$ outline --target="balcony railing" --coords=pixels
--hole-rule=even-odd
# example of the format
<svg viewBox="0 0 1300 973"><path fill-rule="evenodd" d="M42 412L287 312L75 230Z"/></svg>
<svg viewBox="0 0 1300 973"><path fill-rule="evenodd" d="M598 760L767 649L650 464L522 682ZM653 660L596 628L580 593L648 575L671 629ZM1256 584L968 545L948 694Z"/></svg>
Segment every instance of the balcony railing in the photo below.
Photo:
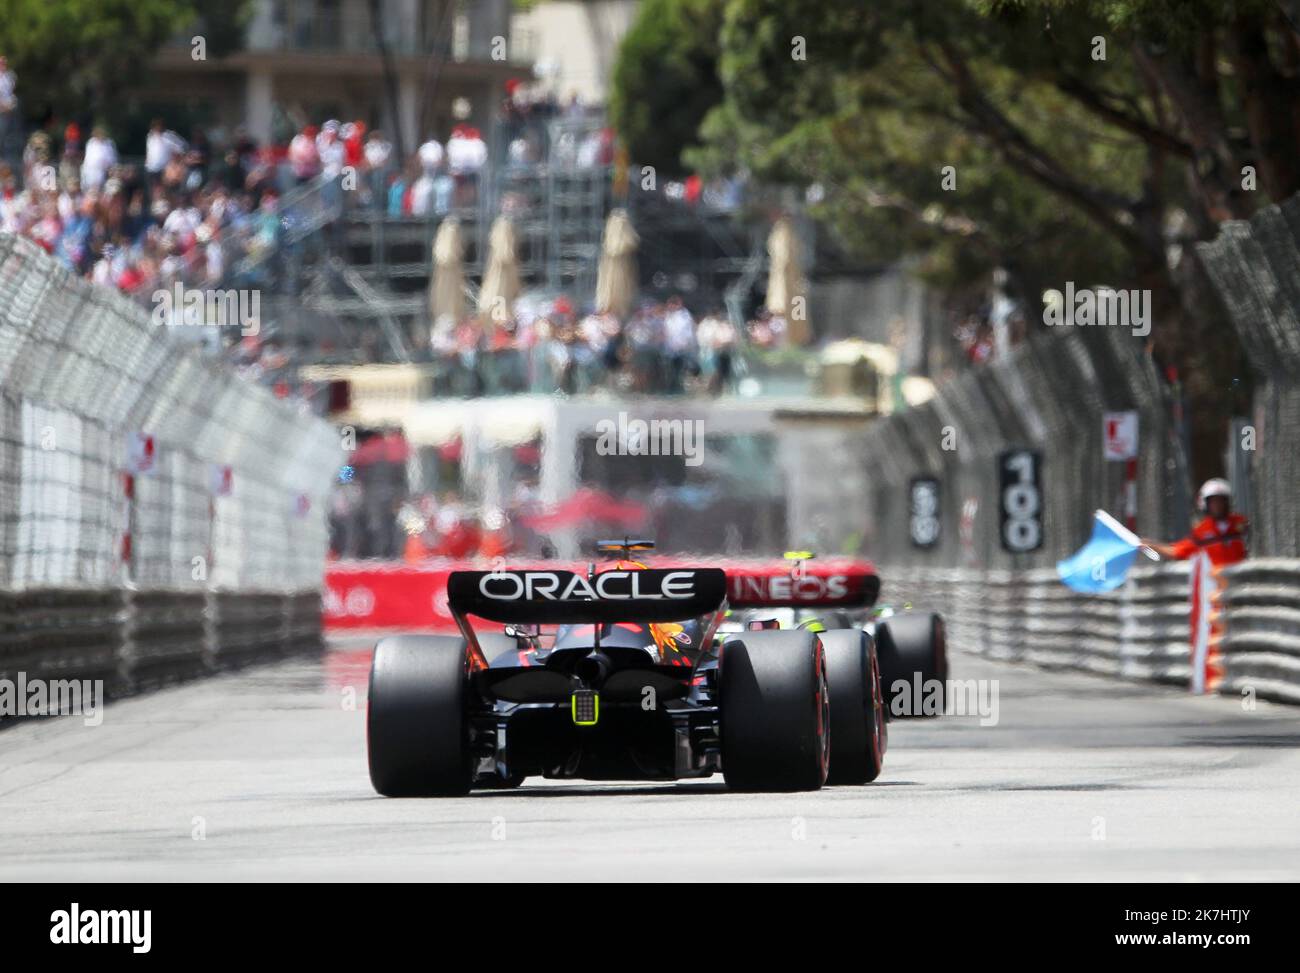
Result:
<svg viewBox="0 0 1300 973"><path fill-rule="evenodd" d="M318 13L313 16L289 23L272 24L260 30L255 28L249 32L248 49L256 51L281 51L378 54L379 46L368 14ZM428 53L432 45L424 41L415 33L401 31L396 23L384 26L385 41L389 50L398 56L414 56ZM444 54L450 56L452 52L451 37L447 36L441 45Z"/></svg>
<svg viewBox="0 0 1300 973"><path fill-rule="evenodd" d="M248 27L244 49L255 52L287 52L345 54L378 54L379 46L368 13L318 13L309 17L276 23L256 21ZM469 59L468 42L462 18L458 18L457 30L444 30L441 36L435 38L436 29L432 24L427 27L428 35L403 29L400 23L387 23L384 28L384 39L390 52L397 56L427 56L437 52L450 61L463 61ZM189 48L196 33L203 31L198 26L178 32L164 44L169 48ZM511 42L511 62L522 60Z"/></svg>

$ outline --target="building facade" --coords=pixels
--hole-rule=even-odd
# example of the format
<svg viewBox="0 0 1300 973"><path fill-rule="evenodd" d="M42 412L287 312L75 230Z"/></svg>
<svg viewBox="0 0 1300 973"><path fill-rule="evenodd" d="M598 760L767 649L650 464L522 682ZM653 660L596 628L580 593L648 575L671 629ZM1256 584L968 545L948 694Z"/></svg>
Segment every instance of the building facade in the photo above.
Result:
<svg viewBox="0 0 1300 973"><path fill-rule="evenodd" d="M231 129L241 126L260 142L284 141L300 126L329 118L360 119L378 125L407 151L432 134L442 140L456 120L485 124L502 98L507 79L530 76L530 52L512 49L510 30L511 0L472 0L467 5L451 0L255 0L241 47L223 57L207 56L194 35L177 37L159 52L154 66L155 88L147 94L154 103L201 104L208 124Z"/></svg>

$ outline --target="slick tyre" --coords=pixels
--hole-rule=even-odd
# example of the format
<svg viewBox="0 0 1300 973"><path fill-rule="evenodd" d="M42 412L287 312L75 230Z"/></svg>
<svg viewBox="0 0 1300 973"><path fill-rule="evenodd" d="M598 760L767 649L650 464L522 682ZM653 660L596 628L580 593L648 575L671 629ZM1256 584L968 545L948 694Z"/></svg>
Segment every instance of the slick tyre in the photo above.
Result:
<svg viewBox="0 0 1300 973"><path fill-rule="evenodd" d="M876 639L887 709L891 717L939 716L946 707L948 669L944 625L940 615L924 612L907 612L890 617L876 627Z"/></svg>
<svg viewBox="0 0 1300 973"><path fill-rule="evenodd" d="M367 720L367 741L370 778L377 793L391 797L455 796L468 793L472 774L466 723L466 643L461 637L399 636L382 639L376 647L370 674Z"/></svg>
<svg viewBox="0 0 1300 973"><path fill-rule="evenodd" d="M824 648L830 696L830 761L828 783L832 785L858 785L875 780L881 772L887 743L884 703L874 640L866 632L856 629L824 631L820 637Z"/></svg>
<svg viewBox="0 0 1300 973"><path fill-rule="evenodd" d="M720 658L720 710L722 763L725 782L733 789L752 791L790 791L818 789L825 783L830 763L830 702L823 645L814 633L799 631L752 631L724 643Z"/></svg>

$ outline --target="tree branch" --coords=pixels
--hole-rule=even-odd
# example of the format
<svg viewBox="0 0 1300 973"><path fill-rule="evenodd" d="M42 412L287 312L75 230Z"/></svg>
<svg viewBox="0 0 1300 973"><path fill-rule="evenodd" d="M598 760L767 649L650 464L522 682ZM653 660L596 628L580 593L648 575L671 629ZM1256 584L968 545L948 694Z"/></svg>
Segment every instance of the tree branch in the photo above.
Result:
<svg viewBox="0 0 1300 973"><path fill-rule="evenodd" d="M1148 245L1131 226L1131 203L1117 195L1085 185L1069 175L1042 149L1030 141L1023 131L984 96L963 55L949 42L939 42L939 47L950 70L959 103L972 118L972 130L987 135L997 143L1009 160L1020 164L1026 173L1050 190L1074 204L1131 250L1145 252ZM1129 219L1121 219L1120 213L1125 214Z"/></svg>
<svg viewBox="0 0 1300 973"><path fill-rule="evenodd" d="M1102 93L1090 87L1079 78L1067 76L1054 81L1058 90L1072 98L1084 108L1106 121L1169 153L1190 160L1195 153L1191 144L1168 131L1152 124L1138 115L1131 114L1109 103Z"/></svg>
<svg viewBox="0 0 1300 973"><path fill-rule="evenodd" d="M1226 136L1227 126L1219 101L1213 37L1202 38L1195 56L1174 57L1156 52L1141 44L1134 44L1133 53L1139 68L1157 81L1178 116L1194 150L1194 172L1197 185L1207 211L1214 222L1249 216L1250 208L1234 189L1239 170L1235 153Z"/></svg>

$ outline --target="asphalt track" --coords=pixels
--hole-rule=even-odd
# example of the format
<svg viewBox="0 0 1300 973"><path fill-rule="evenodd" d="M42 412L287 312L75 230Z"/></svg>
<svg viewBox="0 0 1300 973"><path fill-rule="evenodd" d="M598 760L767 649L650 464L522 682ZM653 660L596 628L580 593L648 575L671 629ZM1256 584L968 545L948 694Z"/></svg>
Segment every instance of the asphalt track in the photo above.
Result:
<svg viewBox="0 0 1300 973"><path fill-rule="evenodd" d="M1194 699L1178 691L992 663L963 654L954 659L954 677L997 680L1000 707L996 727L970 717L893 723L884 776L874 785L791 795L732 795L719 780L660 785L529 782L519 789L448 800L386 800L372 794L364 751L364 697L369 654L352 642L315 658L260 667L109 704L102 725L90 728L77 718L26 722L0 731L0 880L441 880L446 879L685 880L1293 880L1300 879L1300 709L1260 702L1252 712L1233 698Z"/></svg>

